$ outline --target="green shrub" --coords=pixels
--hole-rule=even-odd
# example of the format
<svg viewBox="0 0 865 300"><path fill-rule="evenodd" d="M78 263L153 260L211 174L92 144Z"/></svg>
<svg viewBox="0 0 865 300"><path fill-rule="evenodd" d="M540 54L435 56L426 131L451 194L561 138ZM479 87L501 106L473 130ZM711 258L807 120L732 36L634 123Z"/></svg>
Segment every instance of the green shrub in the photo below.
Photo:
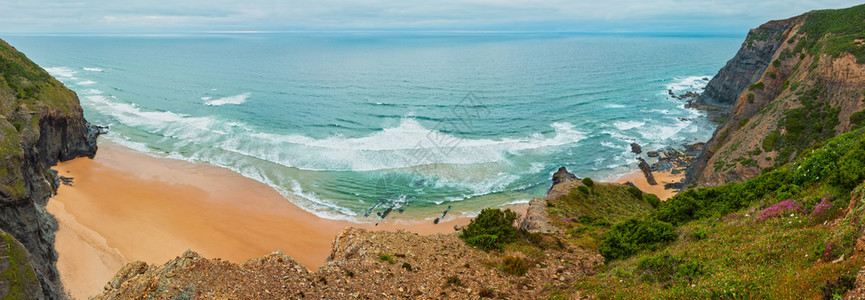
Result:
<svg viewBox="0 0 865 300"><path fill-rule="evenodd" d="M778 133L777 131L773 131L773 132L766 136L763 141L762 143L762 147L764 151L768 152L773 150L776 141L778 137Z"/></svg>
<svg viewBox="0 0 865 300"><path fill-rule="evenodd" d="M486 234L482 234L477 236L476 236L465 239L466 243L481 249L485 251L497 250L501 249L503 243L499 242L498 236L494 235Z"/></svg>
<svg viewBox="0 0 865 300"><path fill-rule="evenodd" d="M502 271L508 274L516 276L521 276L526 273L528 268L525 262L522 258L513 256L505 256L502 261Z"/></svg>
<svg viewBox="0 0 865 300"><path fill-rule="evenodd" d="M770 78L775 79L777 78L777 74L775 72L771 71L770 71L768 72L767 73L767 74ZM777 60L776 61L777 63Z"/></svg>
<svg viewBox="0 0 865 300"><path fill-rule="evenodd" d="M446 279L445 282L446 282L445 286L462 286L461 279L456 276L449 276L444 279Z"/></svg>
<svg viewBox="0 0 865 300"><path fill-rule="evenodd" d="M865 110L861 110L863 111L856 112L851 115L849 120L852 125L852 127L851 131L863 127L864 124L865 126Z"/></svg>
<svg viewBox="0 0 865 300"><path fill-rule="evenodd" d="M391 264L395 263L395 259L391 256L388 254L382 253L377 257L382 261L387 262Z"/></svg>
<svg viewBox="0 0 865 300"><path fill-rule="evenodd" d="M586 186L578 186L577 189L584 194L587 195L591 192L590 191Z"/></svg>
<svg viewBox="0 0 865 300"><path fill-rule="evenodd" d="M577 216L577 220L582 224L598 226L607 227L611 226L610 222L601 217L596 217L584 215Z"/></svg>
<svg viewBox="0 0 865 300"><path fill-rule="evenodd" d="M610 231L606 233L600 247L600 252L605 259L609 261L622 258L626 258L635 254L642 250L647 249L653 250L662 244L676 239L675 229L671 224L656 220L630 219L614 225Z"/></svg>
<svg viewBox="0 0 865 300"><path fill-rule="evenodd" d="M628 192L638 199L642 199L643 195L642 191L638 188L634 186L629 186L628 188Z"/></svg>
<svg viewBox="0 0 865 300"><path fill-rule="evenodd" d="M661 201L660 201L659 197L653 194L645 194L645 198L650 205L654 208L657 208L660 204Z"/></svg>
<svg viewBox="0 0 865 300"><path fill-rule="evenodd" d="M746 97L748 103L754 103L755 95L754 93L750 92L749 92Z"/></svg>
<svg viewBox="0 0 865 300"><path fill-rule="evenodd" d="M777 59L773 61L772 64L773 67L777 68L781 66L781 62Z"/></svg>
<svg viewBox="0 0 865 300"><path fill-rule="evenodd" d="M479 296L482 298L491 298L495 297L495 290L489 287L482 287L479 292Z"/></svg>
<svg viewBox="0 0 865 300"><path fill-rule="evenodd" d="M764 88L764 84L761 80L760 82L754 83L750 85L749 85L748 89L749 91L758 90L763 90Z"/></svg>
<svg viewBox="0 0 865 300"><path fill-rule="evenodd" d="M827 281L825 285L823 285L821 290L823 299L842 299L842 297L846 292L851 290L855 288L856 276L848 273L849 274L842 274L836 279L831 281Z"/></svg>
<svg viewBox="0 0 865 300"><path fill-rule="evenodd" d="M666 283L675 281L678 279L686 279L689 281L704 274L702 266L698 263L694 262L688 262L684 259L676 257L668 253L663 253L658 255L644 258L639 261L636 268L636 273L640 274L640 278L644 281Z"/></svg>
<svg viewBox="0 0 865 300"><path fill-rule="evenodd" d="M516 239L518 232L513 225L517 214L509 209L503 210L492 208L482 209L480 214L467 225L460 235L460 236L467 244L475 246L485 251L496 250L500 250L502 246Z"/></svg>
<svg viewBox="0 0 865 300"><path fill-rule="evenodd" d="M838 185L845 189L849 190L861 183L865 180L865 151L861 149L855 149L846 153L839 161L837 171L832 178L833 183Z"/></svg>
<svg viewBox="0 0 865 300"><path fill-rule="evenodd" d="M707 235L708 234L706 230L702 228L697 228L691 231L691 237L696 240L700 240L704 239Z"/></svg>
<svg viewBox="0 0 865 300"><path fill-rule="evenodd" d="M406 269L408 271L412 271L412 266L408 263L404 262L401 267L404 269Z"/></svg>
<svg viewBox="0 0 865 300"><path fill-rule="evenodd" d="M586 186L590 188L593 187L593 183L594 184L592 179L587 177L587 178L582 179L582 183Z"/></svg>

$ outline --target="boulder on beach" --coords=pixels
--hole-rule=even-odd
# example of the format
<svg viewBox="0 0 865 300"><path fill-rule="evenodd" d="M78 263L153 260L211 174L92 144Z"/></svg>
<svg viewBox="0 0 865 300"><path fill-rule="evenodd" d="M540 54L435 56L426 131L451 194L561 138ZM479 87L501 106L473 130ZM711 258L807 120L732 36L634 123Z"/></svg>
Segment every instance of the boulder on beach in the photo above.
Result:
<svg viewBox="0 0 865 300"><path fill-rule="evenodd" d="M648 163L643 159L639 157L637 159L639 162L638 166L640 169L644 174L646 178L648 183L651 185L657 185L657 183L654 178L652 171Z"/></svg>
<svg viewBox="0 0 865 300"><path fill-rule="evenodd" d="M641 147L639 144L635 143L631 143L631 152L636 153L634 154L639 154L642 152Z"/></svg>

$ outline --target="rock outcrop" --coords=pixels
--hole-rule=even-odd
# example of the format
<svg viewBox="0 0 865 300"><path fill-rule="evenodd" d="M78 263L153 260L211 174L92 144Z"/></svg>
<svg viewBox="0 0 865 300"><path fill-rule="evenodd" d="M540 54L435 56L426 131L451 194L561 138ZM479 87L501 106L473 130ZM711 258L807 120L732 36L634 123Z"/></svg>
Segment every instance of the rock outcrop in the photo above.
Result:
<svg viewBox="0 0 865 300"><path fill-rule="evenodd" d="M701 98L705 103L730 107L728 119L720 125L706 145L704 151L687 172L686 186L717 186L732 182L740 182L757 176L770 169L782 166L818 144L863 125L865 105L863 90L865 83L865 56L863 56L861 35L865 33L865 4L845 9L814 11L787 20L770 22L752 31L736 57L714 78Z"/></svg>
<svg viewBox="0 0 865 300"><path fill-rule="evenodd" d="M653 172L651 168L647 162L642 158L638 157L637 159L639 163L638 162L638 166L641 171L644 175L647 180L648 184L653 185L657 185L657 183L654 177Z"/></svg>
<svg viewBox="0 0 865 300"><path fill-rule="evenodd" d="M57 228L56 221L46 212L45 207L50 196L54 195L59 184L58 175L49 168L58 162L84 156L92 157L96 150L96 129L85 120L76 95L38 66L8 44L0 40L0 114L0 203L0 228L22 243L31 255L30 259L44 294L41 298L53 299L63 297L62 287L55 265L58 256L54 249L54 232Z"/></svg>
<svg viewBox="0 0 865 300"><path fill-rule="evenodd" d="M552 184L549 190L556 185L569 181L580 180L577 176L567 171L566 167L561 167L552 175Z"/></svg>
<svg viewBox="0 0 865 300"><path fill-rule="evenodd" d="M519 298L532 299L541 298L548 293L547 287L565 286L585 275L595 273L595 268L603 262L600 255L580 249L539 249L530 257L518 251L485 252L465 244L455 233L424 236L401 230L394 232L346 228L335 239L327 263L314 272L310 272L291 258L279 252L237 264L218 259L206 259L191 250L163 265L149 265L139 262L127 264L95 299L136 299L143 298L166 299L298 299L308 298L345 299L382 299L405 298L438 299L474 299L484 297L511 299ZM503 272L500 267L503 255L522 258L528 267L523 275L514 275Z"/></svg>

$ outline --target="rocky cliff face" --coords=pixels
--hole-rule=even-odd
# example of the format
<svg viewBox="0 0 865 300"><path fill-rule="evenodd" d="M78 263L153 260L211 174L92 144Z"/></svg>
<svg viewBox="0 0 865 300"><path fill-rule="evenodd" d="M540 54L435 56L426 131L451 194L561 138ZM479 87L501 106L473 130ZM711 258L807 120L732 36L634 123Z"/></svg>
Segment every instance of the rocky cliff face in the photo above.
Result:
<svg viewBox="0 0 865 300"><path fill-rule="evenodd" d="M48 200L55 192L59 183L57 174L49 169L59 161L85 156L93 157L96 150L96 130L84 118L76 95L23 55L4 41L0 40L0 158L0 230L7 232L24 246L29 253L36 276L41 284L44 299L63 298L62 287L55 265L57 257L54 247L54 232L57 228L56 221L44 210Z"/></svg>
<svg viewBox="0 0 865 300"><path fill-rule="evenodd" d="M790 28L797 18L769 22L757 28L750 30L745 41L737 53L708 83L705 90L697 99L697 103L702 105L729 108L733 106L741 93L752 83L757 81L770 64L775 53L784 41L780 36Z"/></svg>
<svg viewBox="0 0 865 300"><path fill-rule="evenodd" d="M800 154L830 138L865 125L865 100L865 46L862 39L865 34L865 5L839 10L813 11L792 19L771 22L752 31L739 53L713 80L705 94L707 103L723 105L733 96L728 120L720 125L708 143L705 151L688 171L688 183L700 186L716 186L731 182L740 182L754 177L769 169L779 167L791 161ZM756 70L764 62L771 62L754 76L749 78L747 70ZM767 33L762 36L769 41L758 39L761 28ZM736 73L741 73L739 77L732 77Z"/></svg>

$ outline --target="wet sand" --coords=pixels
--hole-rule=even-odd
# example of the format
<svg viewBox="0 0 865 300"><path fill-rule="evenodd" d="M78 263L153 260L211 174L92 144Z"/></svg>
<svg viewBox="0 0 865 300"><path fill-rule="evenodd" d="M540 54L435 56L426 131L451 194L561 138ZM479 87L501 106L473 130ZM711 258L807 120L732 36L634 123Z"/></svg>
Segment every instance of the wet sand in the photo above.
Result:
<svg viewBox="0 0 865 300"><path fill-rule="evenodd" d="M101 291L104 286L124 264L138 260L156 264L161 264L179 255L187 249L192 249L207 257L239 262L280 250L312 270L322 265L329 254L332 241L344 227L350 226L381 230L404 228L419 234L447 233L454 232L454 225L466 225L470 220L453 213L437 225L427 221L384 221L380 225L323 219L296 206L268 186L227 169L200 163L152 157L115 144L100 141L100 148L95 159L81 158L61 163L54 168L60 175L74 178L72 186L63 185L49 202L48 210L60 221L55 246L59 254L58 267L65 286L75 298L82 299Z"/></svg>

